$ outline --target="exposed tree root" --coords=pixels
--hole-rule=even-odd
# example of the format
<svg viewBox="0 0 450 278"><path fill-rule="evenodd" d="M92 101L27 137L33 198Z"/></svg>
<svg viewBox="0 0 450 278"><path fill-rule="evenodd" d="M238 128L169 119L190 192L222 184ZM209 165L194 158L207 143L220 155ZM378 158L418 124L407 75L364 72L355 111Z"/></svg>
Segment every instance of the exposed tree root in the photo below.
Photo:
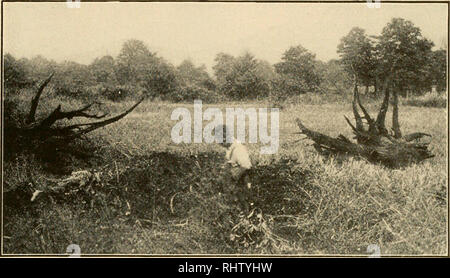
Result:
<svg viewBox="0 0 450 278"><path fill-rule="evenodd" d="M5 124L5 135L15 139L13 140L8 147L17 150L29 149L36 153L42 153L55 152L67 149L67 147L73 140L82 138L83 135L120 120L136 108L143 100L143 98L127 110L113 117L107 118L107 114L97 114L90 112L95 102L78 109L66 111L59 105L46 117L42 120L36 120L36 113L40 98L45 88L52 79L53 75L52 73L39 87L34 97L32 98L29 112L24 118L23 124L17 123L9 124ZM55 123L62 120L70 120L76 117L88 119L97 119L101 121L77 124L69 124L63 125Z"/></svg>
<svg viewBox="0 0 450 278"><path fill-rule="evenodd" d="M355 84L354 91L354 97L352 105L355 122L354 126L346 116L345 119L355 134L356 143L352 142L344 136L340 134L336 139L314 131L304 126L301 121L297 118L297 124L301 132L314 142L315 149L322 153L331 154L344 154L353 156L362 157L373 163L380 163L388 167L395 168L406 166L412 163L418 163L434 156L428 149L429 143L425 142L418 142L423 136L432 136L426 133L418 132L402 136L398 119L398 97L397 92L393 92L393 101L392 132L389 132L385 126L385 119L388 108L390 93L389 87L385 86L384 98L378 114L376 120L373 120L361 103L357 87ZM362 118L358 111L358 105L364 115ZM364 118L367 122L362 122Z"/></svg>

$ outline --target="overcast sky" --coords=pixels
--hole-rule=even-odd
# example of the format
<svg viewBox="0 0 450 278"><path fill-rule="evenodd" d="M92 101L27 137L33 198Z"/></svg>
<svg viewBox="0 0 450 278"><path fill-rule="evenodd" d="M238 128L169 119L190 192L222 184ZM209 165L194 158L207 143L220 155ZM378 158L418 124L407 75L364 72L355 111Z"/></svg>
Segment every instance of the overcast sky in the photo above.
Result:
<svg viewBox="0 0 450 278"><path fill-rule="evenodd" d="M430 39L440 48L447 39L447 4L382 4L380 9L368 8L366 4L343 4L255 3L82 3L79 9L67 7L65 3L4 3L4 51L12 54L17 58L26 57L30 58L38 54L57 61L70 60L86 64L92 62L94 58L109 54L115 57L119 52L123 42L132 38L144 41L152 51L155 51L175 65L188 58L198 65L205 64L210 70L216 53L223 52L238 56L248 50L258 58L274 63L278 62L283 52L291 46L300 44L317 54L317 58L324 61L337 57L336 50L340 38L346 35L352 27L358 26L366 30L369 35L379 34L384 26L394 17L401 17L410 20L421 29L424 36Z"/></svg>

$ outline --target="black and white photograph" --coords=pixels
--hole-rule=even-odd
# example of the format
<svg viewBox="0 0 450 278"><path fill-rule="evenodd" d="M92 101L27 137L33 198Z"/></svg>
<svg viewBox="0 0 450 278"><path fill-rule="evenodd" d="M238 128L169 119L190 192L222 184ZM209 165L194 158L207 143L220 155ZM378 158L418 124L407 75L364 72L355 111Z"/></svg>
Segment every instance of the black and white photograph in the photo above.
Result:
<svg viewBox="0 0 450 278"><path fill-rule="evenodd" d="M448 20L449 2L387 2L376 0L353 2L213 2L95 2L79 0L49 2L2 1L2 46L1 257L174 257L178 256L249 257L448 257ZM189 265L179 265L178 272L214 273L214 268ZM257 272L270 272L270 266L261 264Z"/></svg>

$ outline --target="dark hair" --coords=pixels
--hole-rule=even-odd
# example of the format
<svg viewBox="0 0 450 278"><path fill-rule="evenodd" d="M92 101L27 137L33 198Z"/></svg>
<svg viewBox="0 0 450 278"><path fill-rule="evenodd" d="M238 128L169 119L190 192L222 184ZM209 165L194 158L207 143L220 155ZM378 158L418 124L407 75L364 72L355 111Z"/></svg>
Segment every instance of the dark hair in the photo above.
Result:
<svg viewBox="0 0 450 278"><path fill-rule="evenodd" d="M230 131L229 133L230 127L226 125L224 125L223 124L215 127L215 131L220 131L217 133L215 133L216 138L222 139L220 144L226 146L232 142L230 135ZM228 139L230 140L227 140Z"/></svg>

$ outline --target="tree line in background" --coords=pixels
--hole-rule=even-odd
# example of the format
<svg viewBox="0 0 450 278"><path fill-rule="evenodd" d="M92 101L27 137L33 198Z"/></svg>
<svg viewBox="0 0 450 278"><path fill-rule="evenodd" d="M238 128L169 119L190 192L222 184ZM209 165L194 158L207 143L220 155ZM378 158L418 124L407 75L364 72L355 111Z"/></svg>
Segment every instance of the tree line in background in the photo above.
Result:
<svg viewBox="0 0 450 278"><path fill-rule="evenodd" d="M314 54L300 45L290 48L282 54L281 61L273 65L248 53L237 57L224 53L217 53L213 67L214 76L209 75L205 66L196 66L190 60L186 60L176 67L152 51L141 41L132 39L124 43L118 57L106 56L95 59L89 66L69 61L57 63L40 56L29 59L25 58L17 59L9 54L4 54L4 85L7 93L14 93L32 86L44 79L51 73L55 73L52 82L55 94L79 98L88 98L104 97L114 101L132 98L142 95L178 102L200 99L206 102L229 100L259 99L268 97L280 99L309 92L346 94L355 83L366 88L366 93L376 96L388 86L403 96L423 94L435 86L438 91L446 91L447 61L446 49L432 50L433 42L423 37L419 28L415 27L412 22L399 18L393 18L383 29L379 36L368 36L363 29L355 27L343 38L337 48L340 59L325 62L319 61Z"/></svg>

